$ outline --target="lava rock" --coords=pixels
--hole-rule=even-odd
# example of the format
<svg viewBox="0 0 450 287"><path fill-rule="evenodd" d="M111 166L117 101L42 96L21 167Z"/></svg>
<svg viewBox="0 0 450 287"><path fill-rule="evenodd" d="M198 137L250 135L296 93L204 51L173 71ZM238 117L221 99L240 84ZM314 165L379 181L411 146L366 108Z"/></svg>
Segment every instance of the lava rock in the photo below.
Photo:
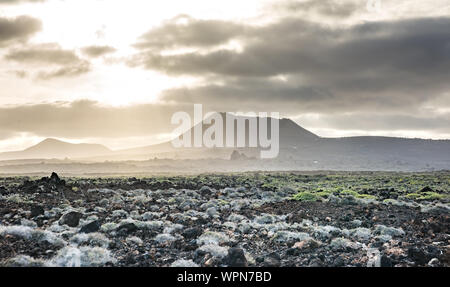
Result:
<svg viewBox="0 0 450 287"><path fill-rule="evenodd" d="M132 233L138 230L137 226L133 223L127 223L119 226L116 230L120 232L124 232L128 234Z"/></svg>
<svg viewBox="0 0 450 287"><path fill-rule="evenodd" d="M421 194L423 192L433 192L433 190L428 186L427 186L420 190Z"/></svg>
<svg viewBox="0 0 450 287"><path fill-rule="evenodd" d="M301 253L300 249L296 248L290 248L286 251L286 255L291 256L297 256L301 254Z"/></svg>
<svg viewBox="0 0 450 287"><path fill-rule="evenodd" d="M50 177L50 181L51 181L55 183L59 183L61 180L57 174L58 173L53 172Z"/></svg>
<svg viewBox="0 0 450 287"><path fill-rule="evenodd" d="M333 267L343 267L345 264L344 259L340 256L339 256L336 258L335 259L333 263Z"/></svg>
<svg viewBox="0 0 450 287"><path fill-rule="evenodd" d="M247 267L248 263L244 253L243 249L239 248L230 248L228 251L228 255L224 259L225 264L226 264L230 267Z"/></svg>
<svg viewBox="0 0 450 287"><path fill-rule="evenodd" d="M408 250L408 255L416 264L420 265L424 265L428 263L432 258L432 256L431 256L424 250L420 248L414 247L410 247Z"/></svg>
<svg viewBox="0 0 450 287"><path fill-rule="evenodd" d="M57 173L53 172L50 177L44 177L40 180L39 184L52 184L56 186L65 186L66 184L65 180L61 180Z"/></svg>
<svg viewBox="0 0 450 287"><path fill-rule="evenodd" d="M29 215L33 218L36 217L40 215L44 215L45 212L43 207L38 205L33 205L30 210L31 214Z"/></svg>
<svg viewBox="0 0 450 287"><path fill-rule="evenodd" d="M0 195L7 195L8 194L8 190L3 186L0 186Z"/></svg>
<svg viewBox="0 0 450 287"><path fill-rule="evenodd" d="M203 186L199 191L199 193L203 196L207 196L211 194L212 192L211 188L207 186Z"/></svg>
<svg viewBox="0 0 450 287"><path fill-rule="evenodd" d="M80 233L90 233L97 232L100 228L101 226L99 222L98 221L94 221L90 223L86 225L85 225L80 229Z"/></svg>
<svg viewBox="0 0 450 287"><path fill-rule="evenodd" d="M182 236L187 239L192 239L196 238L202 234L202 229L198 227L191 227L193 228L189 228L183 231Z"/></svg>
<svg viewBox="0 0 450 287"><path fill-rule="evenodd" d="M82 214L78 212L73 211L63 215L59 221L60 226L61 225L65 224L71 227L77 227L79 223L79 221L82 216Z"/></svg>
<svg viewBox="0 0 450 287"><path fill-rule="evenodd" d="M392 262L390 258L384 255L381 258L380 263L380 267L391 267L393 266Z"/></svg>

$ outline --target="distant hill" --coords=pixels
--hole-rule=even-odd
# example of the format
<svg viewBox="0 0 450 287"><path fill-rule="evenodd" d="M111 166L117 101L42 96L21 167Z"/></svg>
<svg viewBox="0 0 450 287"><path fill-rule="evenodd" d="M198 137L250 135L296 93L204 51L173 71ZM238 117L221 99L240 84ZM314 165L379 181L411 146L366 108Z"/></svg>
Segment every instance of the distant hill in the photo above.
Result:
<svg viewBox="0 0 450 287"><path fill-rule="evenodd" d="M163 163L160 161L150 162L157 159L180 160L220 160L206 165L202 162L200 167L194 166L201 161L181 162L177 163L171 162L168 171L174 166L183 170L188 170L196 168L207 171L234 170L238 171L251 170L385 170L408 171L450 170L450 140L434 140L381 137L322 138L303 128L290 119L281 119L279 123L280 131L280 150L279 157L272 160L259 161L260 147L252 148L174 148L170 142L130 149L112 151L102 145L88 144L72 144L52 139L48 139L34 146L22 151L4 153L0 154L0 160L35 159L60 159L69 158L73 160L86 160L99 162L110 161L149 161L143 164L132 163L136 170L143 170L152 166L158 170L154 165ZM228 160L235 150L238 150L244 160L236 161L224 170L224 160ZM246 128L246 141L248 144L248 122ZM191 130L191 142L193 142L194 126ZM115 170L121 171L121 167L116 165ZM210 127L204 124L203 131ZM226 121L224 121L224 131L226 131ZM97 166L99 171L103 167ZM272 133L269 128L268 134Z"/></svg>
<svg viewBox="0 0 450 287"><path fill-rule="evenodd" d="M196 157L198 152L205 157L212 157L217 156L222 158L224 154L228 158L235 148L226 148L226 134L227 126L225 118L226 113L222 113L223 123L223 129L224 133L223 138L223 144L224 148L209 149L201 148L187 148L175 149L170 141L160 144L118 151L116 152L122 155L132 155L177 152L188 152L192 157ZM289 119L281 119L279 122L279 127L280 147L299 147L312 144L320 139L320 137L296 124L295 122ZM242 119L246 121L245 132L246 146L248 146L249 140L249 117L235 116L228 114L230 116L234 119ZM260 150L253 148L243 148L254 156ZM191 146L194 147L194 139L195 127L190 129L191 137ZM234 131L235 147L237 144L237 127L235 123ZM271 118L268 118L268 134L271 135L271 128L270 124ZM204 125L203 126L203 134L211 125ZM259 129L259 123L256 128ZM186 136L188 132L183 135Z"/></svg>
<svg viewBox="0 0 450 287"><path fill-rule="evenodd" d="M46 159L83 158L92 156L109 155L113 152L101 144L73 144L54 139L49 138L37 144L22 151L0 153L0 160L25 159Z"/></svg>

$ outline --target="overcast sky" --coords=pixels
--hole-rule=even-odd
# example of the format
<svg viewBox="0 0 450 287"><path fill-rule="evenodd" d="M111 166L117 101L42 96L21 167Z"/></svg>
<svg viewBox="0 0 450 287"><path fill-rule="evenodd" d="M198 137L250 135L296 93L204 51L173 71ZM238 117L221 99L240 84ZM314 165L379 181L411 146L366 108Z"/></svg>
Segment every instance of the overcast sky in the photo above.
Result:
<svg viewBox="0 0 450 287"><path fill-rule="evenodd" d="M232 0L222 1L200 0L167 0L163 1L123 0L0 0L0 152L25 148L49 137L75 142L97 142L114 149L152 144L169 139L174 128L170 123L172 112L183 110L192 112L194 103L202 103L206 110L240 112L255 111L278 112L321 136L378 135L442 139L450 136L450 2L446 0L324 0L280 1Z"/></svg>

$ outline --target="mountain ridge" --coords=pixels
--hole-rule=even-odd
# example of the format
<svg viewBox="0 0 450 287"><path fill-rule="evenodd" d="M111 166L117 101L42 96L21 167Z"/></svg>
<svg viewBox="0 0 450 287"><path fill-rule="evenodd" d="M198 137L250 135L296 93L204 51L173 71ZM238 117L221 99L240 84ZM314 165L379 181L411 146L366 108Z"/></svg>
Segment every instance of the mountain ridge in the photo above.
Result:
<svg viewBox="0 0 450 287"><path fill-rule="evenodd" d="M72 158L85 157L94 154L102 154L106 155L112 152L109 148L100 144L94 144L82 143L76 144L63 141L53 138L47 138L37 144L20 151L13 151L0 153L0 160L29 159L55 159Z"/></svg>
<svg viewBox="0 0 450 287"><path fill-rule="evenodd" d="M337 166L350 169L354 166L381 169L394 166L401 169L405 166L414 168L419 167L428 167L440 169L450 169L450 140L440 140L375 136L362 136L335 138L321 137L305 129L292 120L284 118L280 120L280 153L278 158L272 161L280 164L273 164L283 169L289 168L300 169L302 164L309 166L317 164L324 169ZM235 149L249 158L258 158L260 148L181 148L177 149L173 147L170 141L159 144L119 150L111 150L104 146L96 144L72 144L52 138L48 138L39 143L24 150L15 152L0 153L0 160L27 159L61 159L84 160L96 162L137 160L144 161L155 158L168 159L229 159ZM196 127L191 127L191 137ZM204 125L203 132L207 129L209 125ZM245 129L248 131L248 124Z"/></svg>

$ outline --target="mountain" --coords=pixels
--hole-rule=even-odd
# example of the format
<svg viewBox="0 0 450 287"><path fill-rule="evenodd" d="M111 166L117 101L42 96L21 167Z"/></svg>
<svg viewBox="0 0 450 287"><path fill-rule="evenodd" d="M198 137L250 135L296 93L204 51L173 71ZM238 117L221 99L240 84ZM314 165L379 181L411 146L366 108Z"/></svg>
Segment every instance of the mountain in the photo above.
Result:
<svg viewBox="0 0 450 287"><path fill-rule="evenodd" d="M222 128L223 132L223 144L224 148L206 149L208 148L174 148L171 141L155 145L118 151L116 152L122 155L136 155L153 154L157 153L161 154L174 153L183 153L187 152L193 159L199 154L203 156L216 157L229 157L231 153L235 148L226 148L227 125L226 116L230 116L233 121L239 119L245 121L245 138L246 146L249 146L250 128L250 120L254 118L239 116L234 116L230 114L221 113L223 124ZM280 147L299 147L313 144L320 139L320 137L303 128L290 119L280 119L279 124L279 129ZM183 134L184 137L188 136L189 131L191 135L191 146L194 147L194 140L195 128L199 126L199 124ZM236 121L235 123L234 132L235 146L237 146L237 137L238 131ZM243 148L245 149L254 156L255 152L259 152L259 148ZM272 118L268 118L268 135L271 136L271 124ZM202 124L202 134L212 125ZM259 136L259 118L256 118L258 120L256 125L257 129L257 139Z"/></svg>
<svg viewBox="0 0 450 287"><path fill-rule="evenodd" d="M35 159L44 159L87 158L92 156L109 155L113 152L101 144L73 144L50 138L22 151L0 153L0 160Z"/></svg>
<svg viewBox="0 0 450 287"><path fill-rule="evenodd" d="M175 148L170 142L130 149L112 151L101 145L85 144L72 144L52 139L48 139L34 146L22 151L4 153L0 154L0 160L35 159L62 159L66 158L99 162L110 161L136 161L115 165L113 171L123 171L125 165L128 170L145 171L150 168L162 171L164 167L169 173L174 167L178 170L231 171L260 170L384 170L407 171L450 170L450 140L434 140L381 137L322 138L303 128L290 119L281 119L279 123L280 149L279 155L276 159L259 161L261 147L227 148ZM227 161L236 149L241 156L242 160L229 162ZM249 132L249 120L252 118L238 117L246 121L245 136L248 144ZM192 144L195 127L190 128ZM97 171L101 171L106 167L97 165ZM211 126L203 125L202 131L204 132ZM223 120L223 128L226 132L227 123ZM272 134L268 123L268 135ZM188 159L194 161L171 161ZM183 134L188 137L189 130ZM235 125L235 139L237 134L237 130ZM43 169L37 165L36 169Z"/></svg>
<svg viewBox="0 0 450 287"><path fill-rule="evenodd" d="M279 123L280 151L278 158L271 161L271 168L283 170L289 169L294 170L315 169L364 170L417 170L450 169L450 140L434 140L381 137L372 137L322 138L303 128L290 119L281 119ZM249 158L259 158L261 148L173 148L171 141L161 144L120 151L116 152L115 159L150 159L154 158L183 159L197 159L204 158L229 159L235 149ZM249 122L246 126L246 143L248 143L249 132ZM195 127L190 129L192 145ZM226 121L223 120L223 130L226 131ZM211 126L203 125L203 132ZM270 134L270 124L268 124L268 134ZM248 120L250 118L240 117L240 119ZM235 139L237 130L235 125Z"/></svg>

